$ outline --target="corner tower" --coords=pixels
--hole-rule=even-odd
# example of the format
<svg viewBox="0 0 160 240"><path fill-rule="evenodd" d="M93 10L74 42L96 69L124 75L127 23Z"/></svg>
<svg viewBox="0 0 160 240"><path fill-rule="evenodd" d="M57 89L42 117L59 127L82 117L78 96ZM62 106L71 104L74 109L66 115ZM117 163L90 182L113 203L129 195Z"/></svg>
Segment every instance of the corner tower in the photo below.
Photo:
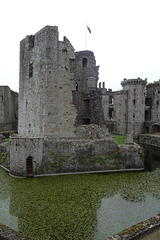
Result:
<svg viewBox="0 0 160 240"><path fill-rule="evenodd" d="M141 133L143 129L143 125L145 120L145 88L147 81L147 79L143 80L139 78L137 79L123 79L125 80L121 82L123 89L124 90L128 91L128 98L127 105L128 103L127 110L127 120L128 124L127 129L128 134L132 134L133 136L137 136Z"/></svg>

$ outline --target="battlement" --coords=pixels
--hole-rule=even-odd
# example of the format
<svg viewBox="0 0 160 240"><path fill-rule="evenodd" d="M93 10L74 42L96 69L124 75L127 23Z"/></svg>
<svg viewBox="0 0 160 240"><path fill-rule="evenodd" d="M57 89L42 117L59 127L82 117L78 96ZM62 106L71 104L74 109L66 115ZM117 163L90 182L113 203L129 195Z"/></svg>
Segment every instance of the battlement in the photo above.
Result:
<svg viewBox="0 0 160 240"><path fill-rule="evenodd" d="M115 95L128 95L128 91L124 90L119 90L117 91L116 91L112 94Z"/></svg>
<svg viewBox="0 0 160 240"><path fill-rule="evenodd" d="M83 50L85 51L78 51L74 53L77 54L81 57L82 57L87 55L88 56L94 57L94 53L92 51L88 50Z"/></svg>
<svg viewBox="0 0 160 240"><path fill-rule="evenodd" d="M127 85L144 85L145 86L147 82L147 78L144 80L140 78L134 79L128 79L124 78L124 79L121 83L122 87L126 86Z"/></svg>
<svg viewBox="0 0 160 240"><path fill-rule="evenodd" d="M160 86L160 80L156 81L155 81L152 83L147 84L147 89L149 87Z"/></svg>

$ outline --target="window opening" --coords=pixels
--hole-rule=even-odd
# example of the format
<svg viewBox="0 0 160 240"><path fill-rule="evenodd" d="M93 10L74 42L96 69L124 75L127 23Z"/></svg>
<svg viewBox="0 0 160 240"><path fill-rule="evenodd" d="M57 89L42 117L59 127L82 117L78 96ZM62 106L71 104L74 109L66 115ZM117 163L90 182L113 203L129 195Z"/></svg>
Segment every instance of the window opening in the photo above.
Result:
<svg viewBox="0 0 160 240"><path fill-rule="evenodd" d="M83 67L87 67L87 60L88 62L87 58L83 58L82 61L82 65Z"/></svg>
<svg viewBox="0 0 160 240"><path fill-rule="evenodd" d="M83 121L84 126L85 125L89 125L90 123L90 119L88 118L84 118Z"/></svg>
<svg viewBox="0 0 160 240"><path fill-rule="evenodd" d="M113 108L109 108L109 119L112 119L113 118L114 110Z"/></svg>
<svg viewBox="0 0 160 240"><path fill-rule="evenodd" d="M147 106L151 106L151 98L146 98L145 101L145 105Z"/></svg>
<svg viewBox="0 0 160 240"><path fill-rule="evenodd" d="M109 104L113 104L113 96L109 96Z"/></svg>
<svg viewBox="0 0 160 240"><path fill-rule="evenodd" d="M76 81L76 91L78 91L78 83Z"/></svg>
<svg viewBox="0 0 160 240"><path fill-rule="evenodd" d="M150 113L147 109L145 112L145 121L149 121L150 119Z"/></svg>
<svg viewBox="0 0 160 240"><path fill-rule="evenodd" d="M31 35L29 37L29 50L31 50L34 46L34 37L35 36Z"/></svg>
<svg viewBox="0 0 160 240"><path fill-rule="evenodd" d="M29 77L30 79L33 75L33 64L32 62L29 66Z"/></svg>

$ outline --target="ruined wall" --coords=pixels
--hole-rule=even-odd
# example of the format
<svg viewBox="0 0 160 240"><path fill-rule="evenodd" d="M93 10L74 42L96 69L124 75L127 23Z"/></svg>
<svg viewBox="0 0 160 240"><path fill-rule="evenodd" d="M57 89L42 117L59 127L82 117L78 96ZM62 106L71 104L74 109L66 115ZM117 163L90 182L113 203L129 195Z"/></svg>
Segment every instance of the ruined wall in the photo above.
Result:
<svg viewBox="0 0 160 240"><path fill-rule="evenodd" d="M101 107L103 114L104 119L104 123L111 131L111 132L124 135L127 133L127 120L128 115L127 114L128 106L127 91L122 91L124 90L113 92L109 89L108 92L106 88L102 88L101 91Z"/></svg>
<svg viewBox="0 0 160 240"><path fill-rule="evenodd" d="M49 138L45 139L39 138L22 138L12 137L11 143L10 145L11 151L10 174L17 176L28 176L28 170L27 159L31 157L32 165L32 171L33 175L45 174L64 173L82 172L93 171L100 171L130 169L136 169L143 168L143 163L140 156L141 155L141 151L140 147L133 144L123 146L119 146L112 138L100 138L102 133L99 136L93 135L98 138L68 139L62 139Z"/></svg>
<svg viewBox="0 0 160 240"><path fill-rule="evenodd" d="M141 133L140 138L139 140L141 144L152 146L160 148L160 137L159 136L155 136L151 135L142 134Z"/></svg>
<svg viewBox="0 0 160 240"><path fill-rule="evenodd" d="M0 131L2 132L6 131L17 130L18 118L17 120L18 110L18 93L15 92L11 90L10 89L8 86L0 86Z"/></svg>
<svg viewBox="0 0 160 240"><path fill-rule="evenodd" d="M123 90L119 91L114 92L113 96L113 100L114 118L116 123L115 132L116 133L123 135L126 135L128 132L128 127L127 129L128 123L127 125L128 119L128 92Z"/></svg>
<svg viewBox="0 0 160 240"><path fill-rule="evenodd" d="M32 166L33 164L33 169L34 173L36 170L36 166L41 166L42 162L43 144L43 139L41 138L25 138L15 137L13 135L10 144L10 174L17 176L25 176L27 175L26 170L27 165L26 162L28 157L30 157L33 159Z"/></svg>
<svg viewBox="0 0 160 240"><path fill-rule="evenodd" d="M76 109L72 102L72 90L75 90L75 83L73 79L73 73L70 73L70 60L75 59L74 49L66 37L61 43L58 39L58 28L47 26L38 32L33 36L28 36L23 40L21 41L20 48L20 81L19 112L19 120L18 131L20 136L35 137L42 137L51 135L57 137L74 137L74 124L76 116Z"/></svg>

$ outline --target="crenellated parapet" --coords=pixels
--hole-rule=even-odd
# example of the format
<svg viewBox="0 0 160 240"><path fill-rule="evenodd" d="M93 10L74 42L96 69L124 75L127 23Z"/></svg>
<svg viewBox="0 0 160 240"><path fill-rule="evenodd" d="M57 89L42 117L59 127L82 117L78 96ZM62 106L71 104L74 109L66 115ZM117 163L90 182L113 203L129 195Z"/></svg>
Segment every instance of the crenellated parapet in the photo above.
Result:
<svg viewBox="0 0 160 240"><path fill-rule="evenodd" d="M147 78L143 80L144 79L139 78L135 79L128 79L124 78L124 79L121 83L122 87L126 86L127 85L144 85L144 87L147 83Z"/></svg>
<svg viewBox="0 0 160 240"><path fill-rule="evenodd" d="M151 88L160 87L160 80L156 81L155 81L152 83L147 84L147 88Z"/></svg>

